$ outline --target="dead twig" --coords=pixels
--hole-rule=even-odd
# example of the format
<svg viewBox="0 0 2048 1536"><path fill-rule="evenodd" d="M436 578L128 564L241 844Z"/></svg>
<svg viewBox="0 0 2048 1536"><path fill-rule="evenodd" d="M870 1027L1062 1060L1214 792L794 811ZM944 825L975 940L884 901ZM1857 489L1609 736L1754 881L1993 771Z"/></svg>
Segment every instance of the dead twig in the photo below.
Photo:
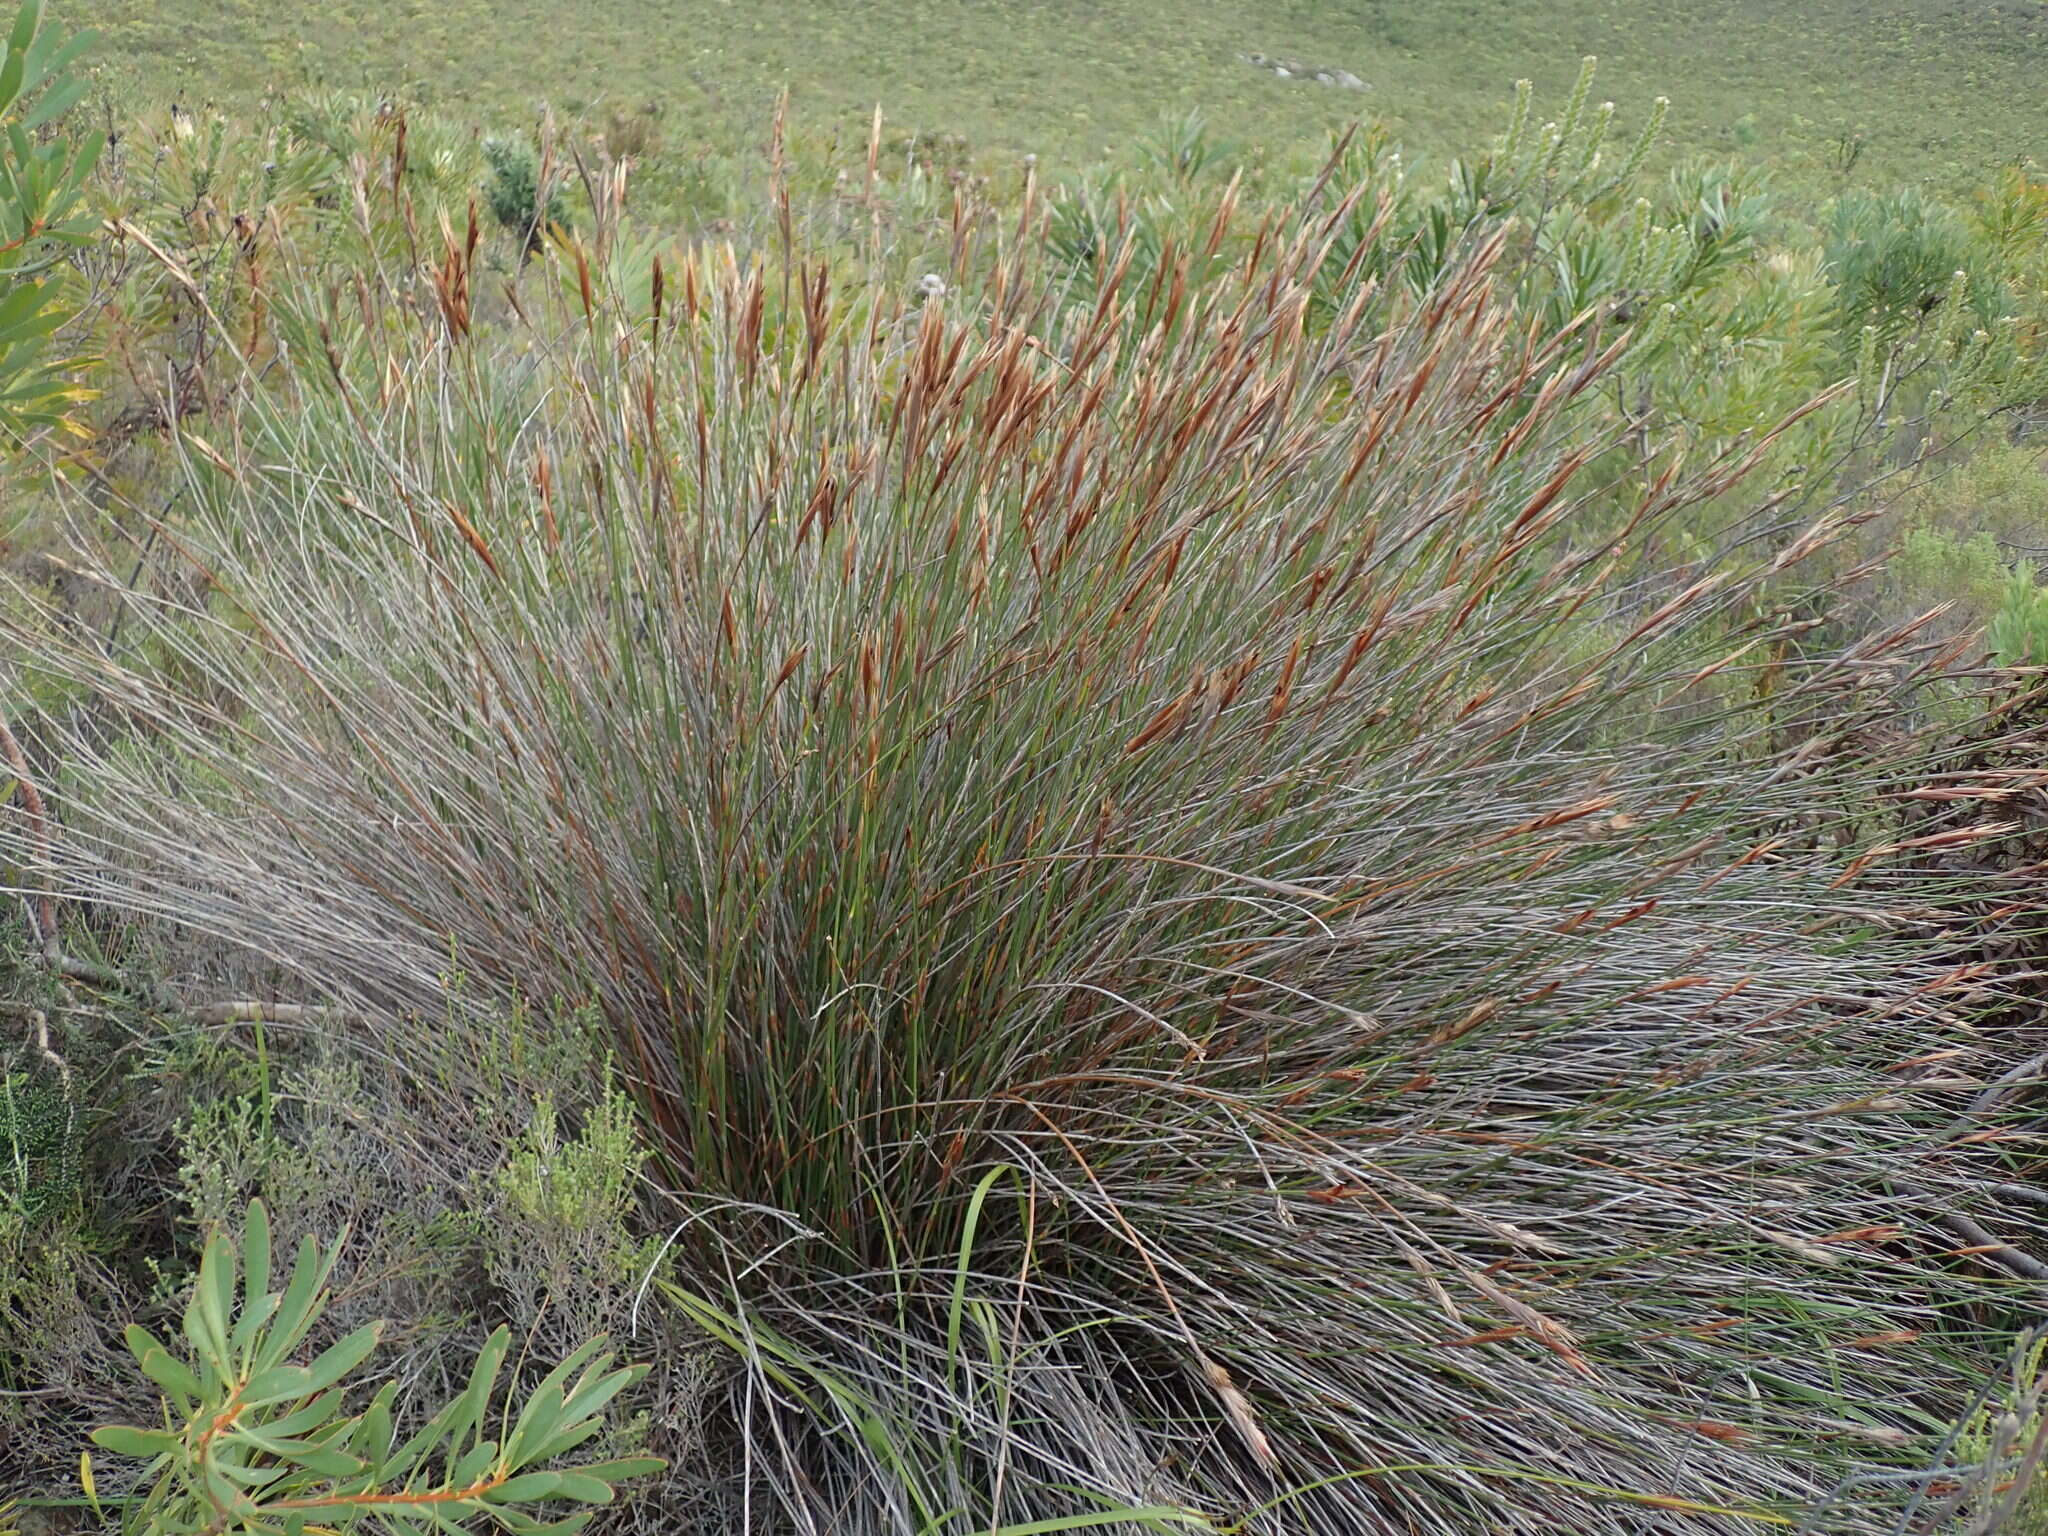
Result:
<svg viewBox="0 0 2048 1536"><path fill-rule="evenodd" d="M355 1018L349 1011L335 1006L265 1002L253 1000L235 1000L210 1003L190 1011L190 1017L202 1025L218 1026L242 1023L292 1025L347 1022Z"/></svg>
<svg viewBox="0 0 2048 1536"><path fill-rule="evenodd" d="M1948 1130L1943 1139L1950 1141L1975 1129L1987 1114L2043 1082L2042 1072L2048 1069L2048 1052L2041 1052L2019 1063L1983 1089Z"/></svg>
<svg viewBox="0 0 2048 1536"><path fill-rule="evenodd" d="M29 837L37 860L46 871L50 863L51 843L46 806L19 742L4 718L0 718L0 753L16 780L16 789L29 830ZM54 966L61 962L61 947L57 927L55 897L45 889L26 900L36 939L46 959Z"/></svg>
<svg viewBox="0 0 2048 1536"><path fill-rule="evenodd" d="M33 1046L37 1055L59 1075L68 1099L74 1079L72 1070L66 1059L52 1046L47 1016L42 1009L29 1008L21 1011L27 1019Z"/></svg>

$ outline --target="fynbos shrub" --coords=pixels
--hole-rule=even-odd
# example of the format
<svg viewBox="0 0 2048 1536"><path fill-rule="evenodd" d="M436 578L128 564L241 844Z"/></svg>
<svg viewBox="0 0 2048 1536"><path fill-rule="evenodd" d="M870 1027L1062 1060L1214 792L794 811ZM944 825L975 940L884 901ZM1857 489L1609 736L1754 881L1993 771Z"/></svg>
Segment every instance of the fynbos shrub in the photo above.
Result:
<svg viewBox="0 0 2048 1536"><path fill-rule="evenodd" d="M551 227L569 225L569 216L558 186L548 185L543 192L547 169L529 142L504 138L490 138L482 146L487 175L485 184L486 206L495 223L521 241L530 253L540 250Z"/></svg>
<svg viewBox="0 0 2048 1536"><path fill-rule="evenodd" d="M240 1249L217 1236L207 1246L175 1347L132 1325L126 1337L137 1366L164 1394L165 1428L104 1427L92 1437L105 1451L150 1462L150 1490L129 1512L127 1527L141 1536L254 1536L271 1531L361 1525L396 1536L425 1536L479 1520L515 1536L575 1531L590 1519L574 1507L610 1504L620 1483L660 1470L659 1460L579 1461L570 1454L600 1431L604 1409L642 1374L634 1368L615 1369L597 1339L576 1350L518 1402L500 1401L498 1379L512 1345L509 1329L494 1331L479 1353L464 1390L414 1433L400 1435L394 1413L398 1385L387 1382L352 1413L348 1398L357 1372L377 1347L378 1328L366 1325L306 1361L300 1348L326 1306L335 1250L304 1239L285 1285L272 1290L269 1223L258 1202L248 1210Z"/></svg>

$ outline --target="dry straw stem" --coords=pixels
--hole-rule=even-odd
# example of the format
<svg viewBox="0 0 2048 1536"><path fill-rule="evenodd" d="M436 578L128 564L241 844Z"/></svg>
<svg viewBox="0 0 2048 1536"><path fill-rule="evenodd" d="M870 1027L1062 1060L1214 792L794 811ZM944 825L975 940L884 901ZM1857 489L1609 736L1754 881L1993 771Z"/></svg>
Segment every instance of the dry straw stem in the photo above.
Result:
<svg viewBox="0 0 2048 1536"><path fill-rule="evenodd" d="M2013 1277L1952 1257L1923 1210L1962 1201L1978 1176L1966 1148L1925 1155L1960 1106L1883 1068L1944 1043L1999 1057L1944 1006L1970 979L1889 909L1926 900L1876 859L1878 765L1840 744L1780 773L1782 754L1892 708L1863 662L1915 669L1910 627L1831 666L1755 569L1653 571L1657 534L1755 459L1601 472L1585 405L1627 350L1533 327L1497 293L1498 239L1468 251L1415 303L1364 287L1312 324L1309 290L1355 188L1137 271L1128 243L1076 303L1033 235L957 209L947 295L907 296L791 234L775 265L707 246L665 268L652 311L584 267L565 305L526 287L509 331L443 321L464 258L358 289L360 315L278 281L277 322L314 338L202 456L115 653L30 623L46 679L93 699L118 744L70 740L63 875L79 893L226 939L288 967L399 1056L462 971L454 1028L515 1000L589 1002L602 1020L678 1201L668 1290L735 1353L724 1468L765 1528L913 1536L1177 1504L1247 1532L1730 1531L1816 1496L1871 1455L1910 1465L1926 1425L1963 1399ZM1904 1483L1862 1484L1842 1529L1880 1529ZM80 562L124 569L82 519Z"/></svg>
<svg viewBox="0 0 2048 1536"><path fill-rule="evenodd" d="M14 778L8 800L19 799L21 816L26 824L26 844L34 856L34 869L47 870L50 865L51 840L47 810L29 763L13 731L4 719L0 719L0 755ZM38 947L54 961L61 954L55 899L47 889L38 889L23 897Z"/></svg>

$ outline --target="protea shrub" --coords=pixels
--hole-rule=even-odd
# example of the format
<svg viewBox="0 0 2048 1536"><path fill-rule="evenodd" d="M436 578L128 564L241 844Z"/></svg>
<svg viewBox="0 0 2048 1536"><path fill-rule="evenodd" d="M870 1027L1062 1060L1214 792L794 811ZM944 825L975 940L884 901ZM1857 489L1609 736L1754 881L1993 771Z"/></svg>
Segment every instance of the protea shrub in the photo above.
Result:
<svg viewBox="0 0 2048 1536"><path fill-rule="evenodd" d="M516 1005L585 1007L601 1023L653 1154L647 1307L679 1311L732 1351L713 1447L738 1528L905 1536L1100 1528L1321 1532L1744 1531L1834 1494L1829 1529L1887 1529L1981 1370L2003 1357L2016 1278L1935 1223L1976 1198L1968 1151L1943 1138L2003 1049L1968 1026L1976 986L1903 919L1879 788L1911 770L1911 739L1861 753L1925 659L1909 630L1815 657L1785 586L1850 515L1818 509L1739 565L1644 573L1659 530L1738 487L1749 456L1581 481L1606 440L1590 402L1628 340L1529 328L1490 277L1509 230L1463 251L1421 297L1367 285L1310 319L1335 194L1256 231L1197 230L1078 306L1040 268L1034 212L995 257L969 239L934 294L784 252L768 263L702 247L655 273L645 308L583 275L503 328L470 327L459 238L434 277L298 298L298 345L187 458L184 501L115 537L81 520L79 562L122 596L120 641L32 625L39 678L82 701L51 798L65 822L37 878L258 953L359 1017L365 1046L403 1058L411 1034ZM390 1112L430 1120L445 1075Z"/></svg>

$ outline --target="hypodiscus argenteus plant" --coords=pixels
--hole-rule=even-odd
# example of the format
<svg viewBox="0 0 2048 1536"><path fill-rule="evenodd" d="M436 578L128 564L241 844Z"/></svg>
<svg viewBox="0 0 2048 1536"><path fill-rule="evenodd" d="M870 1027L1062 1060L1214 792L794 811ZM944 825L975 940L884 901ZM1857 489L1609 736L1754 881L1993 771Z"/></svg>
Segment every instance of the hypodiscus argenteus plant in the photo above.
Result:
<svg viewBox="0 0 2048 1536"><path fill-rule="evenodd" d="M1966 1105L1893 1070L1954 1048L1996 1077L2026 1052L1945 1012L1969 981L1894 910L1875 790L1908 770L1845 744L1880 660L1907 691L1915 636L1878 636L1831 658L1776 592L1849 518L1816 503L1746 565L1676 537L1772 447L1616 464L1592 411L1625 343L1543 331L1513 306L1499 229L1454 253L1420 293L1373 287L1369 249L1320 313L1311 298L1349 216L1384 190L1362 181L1258 230L1119 236L1086 306L1030 207L1015 241L961 215L939 291L916 295L793 246L789 267L694 248L638 294L578 269L569 307L499 332L394 300L359 331L282 284L277 312L307 338L192 455L176 515L80 513L78 557L128 615L122 645L0 609L0 635L118 728L58 730L66 835L44 862L60 887L221 937L356 1005L368 1045L406 1060L423 1016L460 1037L520 998L584 1003L605 1032L679 1216L646 1305L672 1307L732 1352L705 1464L762 1529L905 1536L1087 1528L1111 1509L1166 1509L1254 1536L1745 1531L1797 1509L1958 1408L1992 1353L1962 1329L2010 1280L1958 1261L1928 1213L1982 1199L1981 1149L1935 1149ZM1904 1482L1855 1485L1878 1530ZM421 1106L489 1090L418 1076ZM1766 531L1795 510L1760 488ZM139 580L137 535L166 523Z"/></svg>
<svg viewBox="0 0 2048 1536"><path fill-rule="evenodd" d="M641 1377L644 1368L615 1366L597 1338L570 1354L518 1404L499 1400L496 1387L512 1340L502 1326L483 1344L463 1392L410 1434L401 1434L397 1383L385 1382L358 1413L345 1411L352 1379L378 1344L376 1324L352 1332L306 1362L297 1358L327 1303L327 1285L340 1247L303 1240L285 1288L272 1291L269 1223L261 1201L250 1205L239 1248L217 1232L206 1245L177 1348L132 1325L126 1339L140 1368L163 1392L165 1423L159 1428L104 1426L91 1437L105 1451L151 1459L149 1491L130 1511L126 1529L149 1536L294 1536L313 1531L358 1530L406 1536L495 1528L519 1536L575 1532L590 1520L589 1506L611 1503L621 1482L660 1470L662 1461L636 1458L577 1463L564 1459L603 1431L605 1407Z"/></svg>

